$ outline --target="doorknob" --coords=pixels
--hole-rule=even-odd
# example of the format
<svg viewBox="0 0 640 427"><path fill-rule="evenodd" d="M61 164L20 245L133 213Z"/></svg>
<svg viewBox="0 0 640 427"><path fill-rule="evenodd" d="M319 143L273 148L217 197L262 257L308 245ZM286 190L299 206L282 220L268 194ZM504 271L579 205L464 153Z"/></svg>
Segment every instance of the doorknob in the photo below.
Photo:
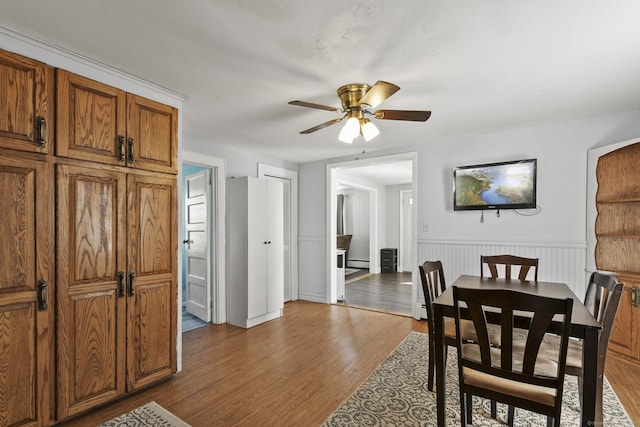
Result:
<svg viewBox="0 0 640 427"><path fill-rule="evenodd" d="M193 243L193 241L188 239L184 239L182 243L184 244L188 244Z"/></svg>

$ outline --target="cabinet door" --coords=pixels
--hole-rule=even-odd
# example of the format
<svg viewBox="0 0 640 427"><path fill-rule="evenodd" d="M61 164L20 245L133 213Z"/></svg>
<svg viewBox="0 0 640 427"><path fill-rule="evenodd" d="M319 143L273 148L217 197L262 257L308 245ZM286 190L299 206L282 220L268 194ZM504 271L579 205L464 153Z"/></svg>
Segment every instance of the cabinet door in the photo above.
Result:
<svg viewBox="0 0 640 427"><path fill-rule="evenodd" d="M127 130L127 145L136 168L160 172L177 173L177 109L131 94L127 94L128 111Z"/></svg>
<svg viewBox="0 0 640 427"><path fill-rule="evenodd" d="M268 280L267 269L267 256L269 236L267 219L268 215L267 181L255 178L247 179L247 198L248 202L247 223L247 258L246 263L247 267L247 319L251 319L267 313L267 284Z"/></svg>
<svg viewBox="0 0 640 427"><path fill-rule="evenodd" d="M62 70L57 70L57 122L56 155L73 158L115 165L125 165L127 157L126 152L126 95L124 91L109 86Z"/></svg>
<svg viewBox="0 0 640 427"><path fill-rule="evenodd" d="M624 280L625 285L611 335L609 345L612 350L640 361L640 339L639 335L640 315L640 307L635 307L633 301L633 288L640 285L640 283L632 281Z"/></svg>
<svg viewBox="0 0 640 427"><path fill-rule="evenodd" d="M0 391L0 423L9 426L39 426L47 424L49 419L50 374L50 322L52 318L51 306L44 306L46 293L52 295L52 281L47 270L52 258L50 254L51 219L48 184L48 164L41 162L0 156L0 231ZM46 282L49 289L43 288Z"/></svg>
<svg viewBox="0 0 640 427"><path fill-rule="evenodd" d="M128 235L129 245L128 274L129 278L128 319L127 376L128 390L134 390L172 374L176 371L177 267L177 214L176 181L175 177L163 178L130 174L128 178Z"/></svg>
<svg viewBox="0 0 640 427"><path fill-rule="evenodd" d="M284 302L284 259L283 236L283 216L284 212L283 197L283 184L275 181L266 181L267 185L267 224L268 238L267 267L267 312L271 312L283 308Z"/></svg>
<svg viewBox="0 0 640 427"><path fill-rule="evenodd" d="M62 419L103 403L125 392L126 300L122 278L126 267L126 175L116 172L59 164L56 171L57 189L57 251L58 263L57 274L58 296L57 350L58 358L58 416Z"/></svg>
<svg viewBox="0 0 640 427"><path fill-rule="evenodd" d="M48 153L52 136L53 122L51 124L53 95L53 70L45 64L4 51L0 50L0 147L33 152Z"/></svg>

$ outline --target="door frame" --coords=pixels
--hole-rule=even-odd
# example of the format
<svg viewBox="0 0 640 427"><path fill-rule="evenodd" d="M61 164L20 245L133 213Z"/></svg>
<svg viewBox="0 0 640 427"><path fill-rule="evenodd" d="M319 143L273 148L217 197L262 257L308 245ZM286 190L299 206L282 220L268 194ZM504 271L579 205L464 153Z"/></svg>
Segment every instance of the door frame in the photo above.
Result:
<svg viewBox="0 0 640 427"><path fill-rule="evenodd" d="M211 243L210 271L215 272L211 275L212 297L213 301L212 308L212 323L219 324L226 322L226 229L226 205L225 201L226 193L225 179L226 175L226 163L225 159L187 151L182 151L182 157L180 163L180 174L178 182L180 183L179 194L180 200L184 200L185 190L182 186L183 176L182 163L187 163L204 167L210 168L213 181L212 192L212 204L211 211L213 215L209 217L212 222L209 226L215 237ZM180 224L184 224L184 203L180 203L179 211L179 218ZM182 277L182 258L179 257L178 277ZM185 239L183 227L179 229L179 242ZM182 297L182 287L178 285L178 301L180 304ZM179 324L179 330L181 330L181 316L178 316Z"/></svg>
<svg viewBox="0 0 640 427"><path fill-rule="evenodd" d="M183 185L185 185L185 192L182 203L184 203L185 215L182 225L185 229L185 234L189 235L189 231L202 231L206 240L204 250L193 251L191 245L192 241L186 242L187 238L181 246L183 263L183 277L180 278L182 287L186 287L187 295L183 295L186 311L209 324L212 320L212 292L213 288L211 285L212 263L208 261L213 258L211 243L216 237L209 228L213 221L212 207L214 207L212 200L214 180L212 176L212 169L194 165L183 161ZM192 201L187 193L190 180L195 176L204 181L203 194L198 195L195 204L205 205L205 214L203 222L197 225L189 223L191 218L188 214ZM184 261L196 256L195 252L199 254L199 258L205 260L204 283L190 274L190 262ZM192 285L204 287L204 304L199 304L202 300L195 302L190 297L190 289ZM196 172L192 172L186 175L186 163L192 168L198 168Z"/></svg>
<svg viewBox="0 0 640 427"><path fill-rule="evenodd" d="M404 248L405 240L405 230L406 226L404 217L406 208L403 202L403 199L406 194L409 193L412 200L414 196L412 190L399 190L399 220L400 226L399 233L399 237L398 260L399 271L406 271L404 262L405 258ZM411 215L411 220L413 219L412 216L413 213L412 208L413 201L412 201L408 210ZM411 259L409 259L409 266L411 266ZM411 235L414 233L410 233L410 237ZM411 242L408 243L411 245Z"/></svg>
<svg viewBox="0 0 640 427"><path fill-rule="evenodd" d="M337 192L337 169L341 168L386 163L401 160L412 160L412 187L414 202L412 206L412 221L413 229L417 231L418 180L417 165L418 153L414 151L404 153L326 164L326 174L325 178L326 192L325 208L326 213L325 246L327 263L325 276L326 282L326 295L325 302L330 304L332 300L337 299L337 283L334 272L337 267L337 251L335 238L337 227L337 218L335 213L337 208L336 196ZM418 276L417 265L417 242L416 233L413 233L411 246L413 250L411 258L412 270L412 289L411 293L412 303L412 314L415 319L420 319L421 304L417 302L418 291L417 280Z"/></svg>

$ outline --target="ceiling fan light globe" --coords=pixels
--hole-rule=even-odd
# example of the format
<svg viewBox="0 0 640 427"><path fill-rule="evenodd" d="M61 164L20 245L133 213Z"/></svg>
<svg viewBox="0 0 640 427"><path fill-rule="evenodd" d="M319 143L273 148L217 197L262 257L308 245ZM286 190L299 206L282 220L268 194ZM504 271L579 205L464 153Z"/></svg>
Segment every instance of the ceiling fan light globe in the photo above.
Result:
<svg viewBox="0 0 640 427"><path fill-rule="evenodd" d="M379 131L375 124L369 120L366 120L361 129L363 137L367 142L378 136L380 132Z"/></svg>
<svg viewBox="0 0 640 427"><path fill-rule="evenodd" d="M352 143L355 138L357 137L360 132L360 126L358 118L350 117L347 121L345 125L342 129L338 137L339 140L346 143Z"/></svg>

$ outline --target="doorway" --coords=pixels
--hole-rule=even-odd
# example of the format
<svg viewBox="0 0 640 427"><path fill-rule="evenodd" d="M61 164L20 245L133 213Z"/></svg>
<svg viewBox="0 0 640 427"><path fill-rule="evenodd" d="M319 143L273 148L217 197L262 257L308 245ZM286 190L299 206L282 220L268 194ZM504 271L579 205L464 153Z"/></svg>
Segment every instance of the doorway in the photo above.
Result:
<svg viewBox="0 0 640 427"><path fill-rule="evenodd" d="M225 180L226 169L224 159L184 151L181 160L181 187L180 196L182 213L180 230L181 236L179 251L180 270L179 303L185 307L185 317L179 317L181 330L185 331L206 323L222 323L226 322L225 261Z"/></svg>
<svg viewBox="0 0 640 427"><path fill-rule="evenodd" d="M337 229L337 200L338 188L346 183L352 186L358 186L369 193L370 214L369 219L369 264L370 274L381 275L380 250L388 247L399 248L400 244L401 202L400 189L411 192L412 196L408 207L410 214L405 213L404 225L416 230L415 199L413 195L417 194L415 174L417 161L417 152L330 164L327 165L327 236L335 236ZM405 245L404 253L407 260L404 267L399 261L396 274L401 274L406 267L408 272L399 281L410 289L408 298L409 312L414 317L419 316L417 304L417 264L415 258L416 241L414 233L407 232L403 241ZM337 279L335 273L337 266L336 238L327 237L327 303L337 303ZM380 179L398 164L402 164L411 177L400 187L397 182L384 182ZM391 201L387 199L393 199L393 208L386 207ZM345 304L350 305L348 299Z"/></svg>

